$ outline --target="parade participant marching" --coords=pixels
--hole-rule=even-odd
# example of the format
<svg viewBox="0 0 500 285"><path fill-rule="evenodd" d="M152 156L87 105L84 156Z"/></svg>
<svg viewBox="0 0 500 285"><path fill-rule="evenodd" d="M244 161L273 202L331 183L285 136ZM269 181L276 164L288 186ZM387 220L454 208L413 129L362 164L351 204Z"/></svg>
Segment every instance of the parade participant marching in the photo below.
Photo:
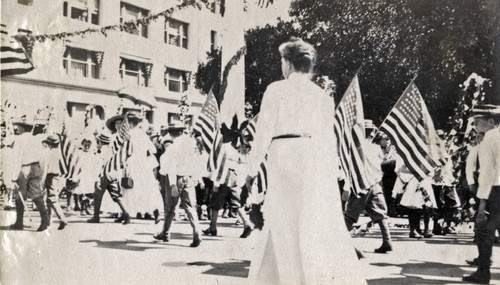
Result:
<svg viewBox="0 0 500 285"><path fill-rule="evenodd" d="M365 210L374 223L378 223L381 231L383 242L381 246L374 251L377 253L385 253L392 250L392 242L388 223L387 210L387 206L381 184L382 176L381 166L384 155L379 146L367 141L364 144L366 156L366 169L367 177L371 184L367 192L361 193L357 196L351 193L344 216L347 227L349 231L353 228L353 224L357 222L360 216ZM375 127L373 125L367 125L365 120L365 129L368 135Z"/></svg>
<svg viewBox="0 0 500 285"><path fill-rule="evenodd" d="M223 206L226 201L229 201L230 206L236 208L238 215L243 220L244 230L240 237L245 238L249 236L253 230L253 225L244 210L245 201L248 196L248 191L245 185L245 181L247 170L247 157L250 149L249 145L242 141L237 150L229 143L224 143L222 151L226 156L226 164L219 166L228 168L227 177L217 177L218 169L214 169L214 184L209 206L211 211L210 227L202 232L205 235L217 236L217 223L219 211Z"/></svg>
<svg viewBox="0 0 500 285"><path fill-rule="evenodd" d="M478 179L478 187L477 196L480 201L476 221L476 240L479 254L478 259L478 267L476 271L470 275L464 275L463 280L468 282L482 284L489 284L491 277L490 273L492 249L495 238L495 231L500 225L500 106L492 105L478 105L472 111L472 115L474 119L474 125L479 133L483 132L485 135L483 140L479 146L479 164L481 169Z"/></svg>
<svg viewBox="0 0 500 285"><path fill-rule="evenodd" d="M168 160L167 168L165 172L168 178L169 187L166 187L165 192L166 211L163 232L153 237L156 239L160 239L167 243L170 238L170 227L175 215L175 210L180 200L180 207L184 209L191 225L193 229L193 240L190 246L195 247L199 246L201 242L201 238L197 215L195 209L195 185L202 182L201 174L205 171L207 161L202 160L205 159L200 153L197 145L195 139L186 134L184 134L174 139L174 143L166 150L165 154Z"/></svg>
<svg viewBox="0 0 500 285"><path fill-rule="evenodd" d="M111 118L106 122L106 126L113 132L119 132L115 134L111 147L111 136L102 132L98 137L98 146L102 156L106 159L103 166L94 190L94 216L86 222L93 223L100 223L100 209L104 193L107 190L115 203L117 203L122 211L122 216L118 221L125 225L131 223L130 216L123 203L119 180L122 176L122 171L125 161L131 154L132 148L128 140L128 130L122 127L122 123L124 116L119 115Z"/></svg>
<svg viewBox="0 0 500 285"><path fill-rule="evenodd" d="M43 196L44 192L41 188L42 176L42 170L40 165L42 150L42 143L37 137L30 134L34 126L33 124L25 121L12 123L17 126L19 135L15 138L13 153L17 159L11 162L11 167L13 167L13 177L10 177L14 183L14 187L17 188L15 200L16 208L16 222L10 226L10 229L22 230L24 228L23 217L25 206L25 201L29 195L39 211L41 219L41 223L37 231L42 231L46 230L49 224L49 220L46 206L43 200Z"/></svg>
<svg viewBox="0 0 500 285"><path fill-rule="evenodd" d="M389 138L386 134L382 133L381 134L380 140L379 144L383 154L383 160L381 166L383 174L382 179L382 187L386 203L388 201L388 215L392 217L396 216L397 212L395 208L395 202L391 199L394 186L397 176L394 170L395 170L396 158L397 156L395 147L391 143Z"/></svg>
<svg viewBox="0 0 500 285"><path fill-rule="evenodd" d="M60 152L58 148L60 143L59 136L55 135L50 135L42 142L48 147L42 159L42 183L47 191L47 199L48 223L50 227L51 211L53 208L60 221L60 224L57 230L63 230L68 223L67 222L64 214L59 203L59 193L65 185L66 179L60 176L59 162L60 160Z"/></svg>
<svg viewBox="0 0 500 285"><path fill-rule="evenodd" d="M249 277L256 284L367 284L351 240L343 219L337 177L339 171L334 124L335 109L333 99L328 97L321 88L314 84L310 79L316 59L316 52L311 45L299 39L293 38L288 42L284 43L279 48L284 79L268 86L263 98L249 161L250 176L256 175L267 153L267 163L268 185L263 209L264 217L263 235L265 239L260 252L252 260Z"/></svg>
<svg viewBox="0 0 500 285"><path fill-rule="evenodd" d="M169 178L167 174L168 166L171 162L167 150L169 150L173 143L176 138L182 135L185 128L184 124L180 123L175 123L168 125L170 126L161 129L163 136L161 140L160 140L165 149L164 153L160 156L160 168L159 172L160 178L160 192L162 197L164 208L164 222L163 227L161 232L153 236L155 239L159 240L168 241L168 237L167 232L170 225L167 221L169 217L169 201L166 199L168 191L171 191ZM175 210L174 215L175 217Z"/></svg>

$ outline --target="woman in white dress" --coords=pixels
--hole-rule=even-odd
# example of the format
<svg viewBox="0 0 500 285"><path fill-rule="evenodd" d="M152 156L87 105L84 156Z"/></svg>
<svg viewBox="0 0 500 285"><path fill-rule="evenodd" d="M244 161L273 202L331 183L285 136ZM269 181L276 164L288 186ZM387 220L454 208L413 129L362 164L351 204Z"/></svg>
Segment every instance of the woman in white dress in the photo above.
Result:
<svg viewBox="0 0 500 285"><path fill-rule="evenodd" d="M334 101L319 87L309 80L315 62L316 52L311 45L299 39L293 38L288 42L282 44L279 49L282 59L282 71L285 79L269 85L264 95L250 155L250 174L255 175L267 152L268 156L268 188L263 208L265 241L261 245L263 250L257 253L252 261L249 278L256 284L366 284L350 235L347 231L342 212L337 180L339 169L333 128L334 122Z"/></svg>

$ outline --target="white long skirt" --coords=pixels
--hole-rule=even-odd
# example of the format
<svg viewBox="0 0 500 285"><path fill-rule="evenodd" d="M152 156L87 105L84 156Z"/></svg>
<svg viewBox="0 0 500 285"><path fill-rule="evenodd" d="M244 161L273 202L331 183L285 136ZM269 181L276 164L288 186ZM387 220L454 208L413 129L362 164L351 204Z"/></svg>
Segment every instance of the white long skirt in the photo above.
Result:
<svg viewBox="0 0 500 285"><path fill-rule="evenodd" d="M325 149L324 142L314 143L311 139L303 138L274 140L268 155L268 189L263 207L264 223L263 233L266 237L253 259L251 263L249 278L254 284L366 284L365 279L352 242L344 221L337 181L337 171L331 151Z"/></svg>

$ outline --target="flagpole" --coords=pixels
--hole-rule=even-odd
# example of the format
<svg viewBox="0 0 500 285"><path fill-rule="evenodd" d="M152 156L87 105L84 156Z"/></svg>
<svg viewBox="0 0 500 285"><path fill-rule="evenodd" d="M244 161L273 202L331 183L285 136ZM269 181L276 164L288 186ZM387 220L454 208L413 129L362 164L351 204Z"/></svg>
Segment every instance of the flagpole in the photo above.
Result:
<svg viewBox="0 0 500 285"><path fill-rule="evenodd" d="M392 110L393 110L395 105L401 101L402 95L406 93L406 92L410 86L416 79L418 75L418 73L416 73L412 79L403 92L397 101L393 106L391 109L391 111L387 114L390 114ZM379 128L384 124L387 119L388 116L386 116L386 117L380 125Z"/></svg>

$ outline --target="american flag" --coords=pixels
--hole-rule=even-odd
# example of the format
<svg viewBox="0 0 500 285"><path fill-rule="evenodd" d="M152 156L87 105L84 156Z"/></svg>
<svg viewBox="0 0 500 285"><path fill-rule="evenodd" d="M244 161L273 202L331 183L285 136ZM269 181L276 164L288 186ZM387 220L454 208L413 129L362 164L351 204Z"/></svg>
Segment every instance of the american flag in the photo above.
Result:
<svg viewBox="0 0 500 285"><path fill-rule="evenodd" d="M200 134L202 139L204 148L206 152L210 154L214 145L215 137L217 133L219 128L218 121L219 111L216 99L211 89L206 100L200 112L200 114L193 128L193 132Z"/></svg>
<svg viewBox="0 0 500 285"><path fill-rule="evenodd" d="M267 161L267 154L266 157L263 162L261 162L257 176L257 181L258 193L264 193L264 195L267 191L268 183L267 169L266 165ZM258 120L258 115L255 116L255 117L250 120L246 128L246 129L253 139L255 137L256 129L256 124Z"/></svg>
<svg viewBox="0 0 500 285"><path fill-rule="evenodd" d="M366 190L372 186L366 175L365 164L365 155L363 147L365 141L364 124L364 116L360 89L357 75L355 75L339 104L335 112L334 129L337 140L337 148L340 160L341 168L346 178L352 187L353 193L359 193L359 191Z"/></svg>
<svg viewBox="0 0 500 285"><path fill-rule="evenodd" d="M104 176L110 179L112 178L108 175L111 173L125 168L127 159L132 155L133 151L133 146L130 140L130 135L129 133L130 129L129 124L126 118L115 136L110 146L112 149L112 154L106 162L103 167L100 177Z"/></svg>
<svg viewBox="0 0 500 285"><path fill-rule="evenodd" d="M64 135L59 135L60 142L59 147L60 152L59 165L59 175L64 178L71 180L80 174L82 170L81 165L79 161L80 159L78 149L75 144L73 140Z"/></svg>
<svg viewBox="0 0 500 285"><path fill-rule="evenodd" d="M401 156L405 164L416 178L420 181L426 177L437 167L442 165L441 157L442 152L439 146L441 143L434 128L432 120L421 95L414 82L412 81L403 93L398 101L382 124L380 130L387 134L395 145L399 155Z"/></svg>
<svg viewBox="0 0 500 285"><path fill-rule="evenodd" d="M1 35L1 40L0 53L1 57L0 61L1 71L1 77L6 76L20 74L24 74L34 69L34 67L32 63L27 55L26 51L22 44L18 40L13 37L8 36L8 33L4 31L2 26Z"/></svg>

